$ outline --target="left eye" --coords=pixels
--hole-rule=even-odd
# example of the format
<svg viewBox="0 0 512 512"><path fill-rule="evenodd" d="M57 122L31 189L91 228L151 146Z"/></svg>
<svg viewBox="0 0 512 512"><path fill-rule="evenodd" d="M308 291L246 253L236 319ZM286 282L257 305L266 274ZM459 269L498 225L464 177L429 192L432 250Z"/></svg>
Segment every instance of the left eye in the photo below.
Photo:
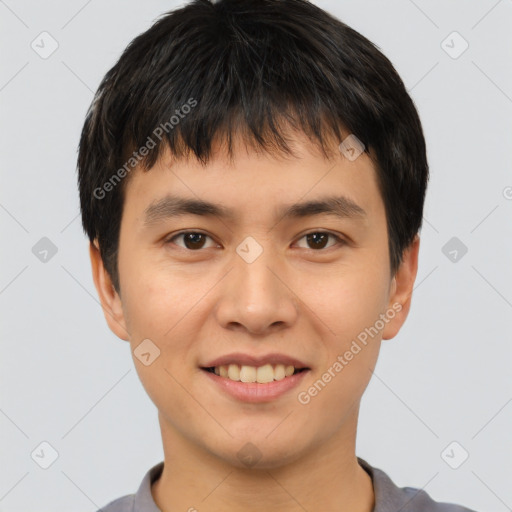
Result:
<svg viewBox="0 0 512 512"><path fill-rule="evenodd" d="M339 237L329 232L318 231L316 232L312 232L305 235L299 240L306 239L308 244L314 244L313 250L324 249L326 245L327 241L329 237L334 238L336 242L343 244L344 241Z"/></svg>
<svg viewBox="0 0 512 512"><path fill-rule="evenodd" d="M210 238L212 240L208 235L200 232L189 231L179 233L166 240L165 243L170 243L179 238L183 237L185 249L194 250L202 249L206 238ZM342 239L333 233L320 231L304 234L299 240L306 239L306 244L313 244L313 247L305 247L311 249L316 250L325 248L329 237L333 238L337 243L345 243Z"/></svg>

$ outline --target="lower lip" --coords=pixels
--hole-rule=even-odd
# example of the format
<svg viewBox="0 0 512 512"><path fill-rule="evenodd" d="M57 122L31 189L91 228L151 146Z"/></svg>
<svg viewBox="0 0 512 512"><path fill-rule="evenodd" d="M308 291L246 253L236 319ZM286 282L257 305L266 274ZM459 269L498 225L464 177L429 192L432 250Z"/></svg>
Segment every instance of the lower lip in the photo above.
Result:
<svg viewBox="0 0 512 512"><path fill-rule="evenodd" d="M254 403L267 402L278 398L298 385L310 370L305 370L280 380L267 383L246 383L239 381L235 381L215 374L206 370L202 370L210 379L224 391L235 398L242 401Z"/></svg>

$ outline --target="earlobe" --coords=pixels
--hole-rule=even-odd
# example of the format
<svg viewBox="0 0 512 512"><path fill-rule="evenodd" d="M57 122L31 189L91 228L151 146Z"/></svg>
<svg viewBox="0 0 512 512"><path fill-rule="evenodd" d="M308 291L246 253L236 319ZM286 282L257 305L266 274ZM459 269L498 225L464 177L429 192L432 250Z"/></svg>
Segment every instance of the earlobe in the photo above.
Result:
<svg viewBox="0 0 512 512"><path fill-rule="evenodd" d="M416 278L418 266L418 257L420 241L419 235L416 235L413 241L408 248L404 250L402 262L393 279L388 306L388 317L391 318L384 328L383 332L382 339L386 340L395 337L404 323L408 315L410 309L414 284Z"/></svg>
<svg viewBox="0 0 512 512"><path fill-rule="evenodd" d="M129 341L129 334L126 328L126 324L120 296L116 291L113 285L110 277L103 264L97 239L89 243L89 250L93 279L107 323L112 332L122 340Z"/></svg>

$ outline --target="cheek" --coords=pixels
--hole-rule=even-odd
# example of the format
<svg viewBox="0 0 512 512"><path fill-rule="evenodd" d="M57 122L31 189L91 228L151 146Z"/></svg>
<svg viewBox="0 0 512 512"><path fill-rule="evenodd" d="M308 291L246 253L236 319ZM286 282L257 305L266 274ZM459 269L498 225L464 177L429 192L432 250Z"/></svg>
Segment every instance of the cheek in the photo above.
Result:
<svg viewBox="0 0 512 512"><path fill-rule="evenodd" d="M131 347L136 369L143 386L153 402L162 411L171 409L183 415L187 414L187 395L178 383L185 381L184 372L189 366L190 346L195 337L191 335L191 330L197 323L194 306L197 301L197 291L175 276L166 276L161 272L139 271L127 288L126 314L133 329L131 333ZM144 339L149 339L158 347L159 355L149 366L143 365L134 352Z"/></svg>
<svg viewBox="0 0 512 512"><path fill-rule="evenodd" d="M126 313L130 320L132 352L145 339L150 339L161 351L154 364L156 370L149 372L135 359L140 377L149 394L154 398L164 390L176 384L167 371L181 381L190 367L195 364L193 347L198 338L197 331L205 320L203 315L200 301L204 294L202 286L192 286L190 278L176 273L166 275L160 271L153 273L147 272L139 274L132 284L127 297Z"/></svg>
<svg viewBox="0 0 512 512"><path fill-rule="evenodd" d="M389 283L381 273L366 268L359 271L351 269L342 275L328 278L321 286L315 285L313 293L313 286L309 293L305 291L305 296L309 296L312 300L310 307L323 322L333 338L335 347L341 349L361 332L374 325L387 306L387 291Z"/></svg>
<svg viewBox="0 0 512 512"><path fill-rule="evenodd" d="M310 308L320 317L322 347L324 355L318 368L316 377L310 388L304 389L301 403L308 402L312 416L317 417L332 416L332 428L338 428L352 410L352 406L358 403L371 378L372 372L375 367L380 349L381 330L375 327L386 305L385 296L379 289L385 289L385 283L379 283L378 276L354 275L340 280L338 285L331 283L330 287L317 292L315 305Z"/></svg>
<svg viewBox="0 0 512 512"><path fill-rule="evenodd" d="M120 269L123 264L123 271L125 276L129 276L123 284L123 310L134 330L129 332L136 336L163 338L166 332L173 327L179 317L183 315L182 311L188 303L189 287L185 286L175 274L148 260L140 259L135 251L128 257L120 258Z"/></svg>
<svg viewBox="0 0 512 512"><path fill-rule="evenodd" d="M326 385L329 389L318 402L331 400L336 403L350 405L359 399L369 382L379 354L383 325L380 315L385 312L387 306L389 281L383 264L370 266L366 261L359 268L353 267L348 272L331 282L331 286L318 296L322 301L318 308L325 316L325 322L329 325L330 331L325 342L325 346L328 356L321 382L328 381Z"/></svg>

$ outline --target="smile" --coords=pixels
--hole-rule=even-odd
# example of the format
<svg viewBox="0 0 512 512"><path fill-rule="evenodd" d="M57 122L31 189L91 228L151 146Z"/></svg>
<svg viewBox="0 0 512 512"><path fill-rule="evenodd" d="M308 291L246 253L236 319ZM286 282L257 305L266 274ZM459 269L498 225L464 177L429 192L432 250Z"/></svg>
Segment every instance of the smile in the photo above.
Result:
<svg viewBox="0 0 512 512"><path fill-rule="evenodd" d="M299 385L303 378L310 372L309 368L298 369L292 366L276 365L265 365L258 367L231 364L218 367L201 368L204 374L221 392L225 393L238 400L251 403L268 402L278 398Z"/></svg>
<svg viewBox="0 0 512 512"><path fill-rule="evenodd" d="M233 381L240 381L246 383L250 383L257 382L262 384L281 380L294 374L305 370L307 368L296 368L292 365L277 364L275 365L267 364L258 367L246 365L230 364L207 368L206 370Z"/></svg>

